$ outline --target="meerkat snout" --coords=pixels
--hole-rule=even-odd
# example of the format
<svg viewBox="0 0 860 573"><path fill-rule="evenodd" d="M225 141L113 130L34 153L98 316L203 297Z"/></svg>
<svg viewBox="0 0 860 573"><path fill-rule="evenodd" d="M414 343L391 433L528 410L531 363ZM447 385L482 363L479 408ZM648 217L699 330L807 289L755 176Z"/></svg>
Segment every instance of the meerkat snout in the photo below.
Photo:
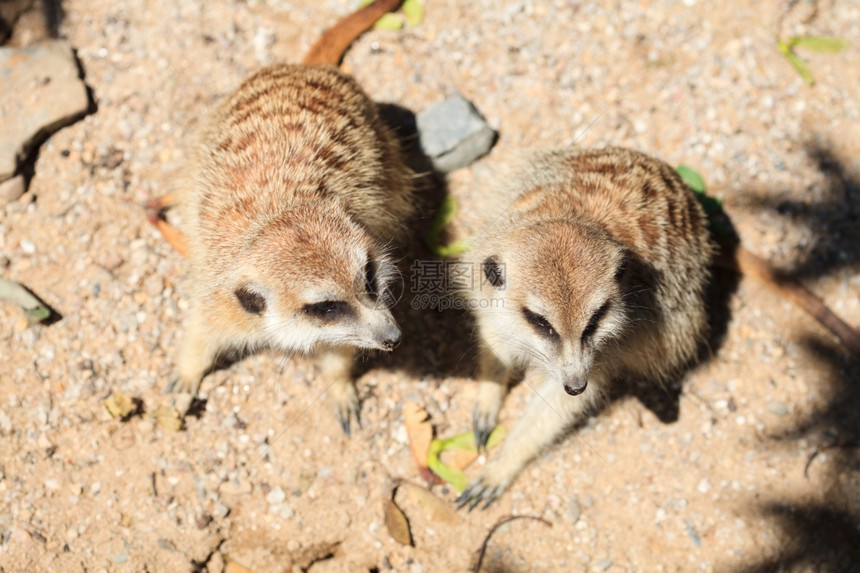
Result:
<svg viewBox="0 0 860 573"><path fill-rule="evenodd" d="M392 322L383 333L381 339L381 344L384 350L389 351L394 350L400 343L403 335L397 325Z"/></svg>

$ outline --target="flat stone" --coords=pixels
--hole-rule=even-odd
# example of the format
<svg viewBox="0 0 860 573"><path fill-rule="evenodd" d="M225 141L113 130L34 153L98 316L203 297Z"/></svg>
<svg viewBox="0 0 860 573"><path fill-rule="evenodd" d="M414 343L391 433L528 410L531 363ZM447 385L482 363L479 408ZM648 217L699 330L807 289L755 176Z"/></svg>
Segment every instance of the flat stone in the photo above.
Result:
<svg viewBox="0 0 860 573"><path fill-rule="evenodd" d="M15 201L21 197L25 190L25 182L23 176L19 175L0 183L0 207L4 206L8 203Z"/></svg>
<svg viewBox="0 0 860 573"><path fill-rule="evenodd" d="M79 77L79 70L70 45L62 40L50 40L28 47L0 47L0 124L3 128L0 132L0 182L11 178L22 160L38 140L75 121L86 113L89 103L86 86Z"/></svg>
<svg viewBox="0 0 860 573"><path fill-rule="evenodd" d="M489 151L496 140L496 133L485 121L474 105L460 94L455 95L436 104L417 114L416 122L421 150L432 161L434 168L441 172L446 173L469 165Z"/></svg>

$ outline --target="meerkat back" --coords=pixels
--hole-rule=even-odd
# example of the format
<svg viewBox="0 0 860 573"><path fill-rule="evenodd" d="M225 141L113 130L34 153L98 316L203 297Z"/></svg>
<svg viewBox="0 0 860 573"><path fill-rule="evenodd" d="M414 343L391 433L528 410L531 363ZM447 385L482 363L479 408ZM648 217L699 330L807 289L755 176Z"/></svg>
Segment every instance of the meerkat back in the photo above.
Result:
<svg viewBox="0 0 860 573"><path fill-rule="evenodd" d="M531 400L501 449L459 499L461 504L492 503L528 461L561 436L565 429L580 422L605 394L612 383L622 377L660 381L681 371L694 357L708 330L704 298L713 252L706 217L694 196L669 165L643 154L618 148L537 153L521 164L518 174L499 187L505 210L495 214L468 257L483 274L480 297L491 297L495 304L473 305L481 344L478 397L472 414L477 444L482 448L495 424L508 381L516 371L524 372L525 382L540 394Z"/></svg>
<svg viewBox="0 0 860 573"><path fill-rule="evenodd" d="M386 292L396 270L389 254L392 243L403 237L406 221L412 213L412 172L405 166L397 142L378 116L377 108L354 79L331 66L283 64L264 68L247 79L219 108L203 135L179 201L187 227L189 312L186 321L185 343L179 357L178 376L169 389L193 396L220 355L272 347L288 353L318 353L322 375L345 433L358 421L358 401L350 371L358 348L392 350L402 337L386 304ZM309 63L335 63L332 49L316 49L334 35L327 33L305 61ZM397 3L389 1L370 5L377 11Z"/></svg>

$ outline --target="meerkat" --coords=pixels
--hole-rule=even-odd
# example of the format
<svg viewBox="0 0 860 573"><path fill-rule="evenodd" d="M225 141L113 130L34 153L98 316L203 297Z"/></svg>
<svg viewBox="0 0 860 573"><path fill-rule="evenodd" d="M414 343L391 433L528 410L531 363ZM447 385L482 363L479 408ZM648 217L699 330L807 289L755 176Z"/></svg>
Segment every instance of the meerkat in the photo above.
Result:
<svg viewBox="0 0 860 573"><path fill-rule="evenodd" d="M695 357L708 329L704 294L714 253L705 213L671 166L641 153L618 148L598 150L573 150L539 153L527 160L502 188L499 203L507 210L491 218L490 226L465 259L480 270L479 292L465 293L488 302L473 305L480 345L478 391L473 411L473 426L478 449L484 449L491 430L495 427L508 383L517 373L536 392L501 447L457 500L461 507L490 506L528 462L586 416L600 402L613 382L624 376L658 381L676 374Z"/></svg>
<svg viewBox="0 0 860 573"><path fill-rule="evenodd" d="M347 18L325 34L300 65L276 64L252 74L219 108L203 133L185 184L174 195L187 229L164 235L188 254L187 281L190 303L176 377L167 390L194 396L220 356L272 348L288 354L316 354L324 383L346 435L359 420L359 405L351 370L357 349L393 350L402 337L388 306L388 289L397 271L390 254L391 244L402 238L413 209L413 173L405 164L395 137L380 119L377 108L354 79L335 68L349 43L386 11L396 8L401 2L379 1Z"/></svg>

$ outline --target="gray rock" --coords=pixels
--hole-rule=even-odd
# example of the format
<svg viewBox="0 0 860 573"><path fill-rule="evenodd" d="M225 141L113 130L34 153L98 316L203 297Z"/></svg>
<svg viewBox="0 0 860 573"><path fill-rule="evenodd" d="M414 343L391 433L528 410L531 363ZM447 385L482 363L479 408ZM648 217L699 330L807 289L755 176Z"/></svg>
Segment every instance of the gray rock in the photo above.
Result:
<svg viewBox="0 0 860 573"><path fill-rule="evenodd" d="M496 132L489 127L475 107L459 93L426 109L415 116L421 150L430 158L435 169L445 173L469 165L490 150L496 138Z"/></svg>
<svg viewBox="0 0 860 573"><path fill-rule="evenodd" d="M19 163L39 139L73 122L85 114L90 104L85 85L78 76L78 68L70 45L63 41L51 40L25 48L9 47L0 47L0 124L4 125L0 133L0 182L13 176Z"/></svg>

